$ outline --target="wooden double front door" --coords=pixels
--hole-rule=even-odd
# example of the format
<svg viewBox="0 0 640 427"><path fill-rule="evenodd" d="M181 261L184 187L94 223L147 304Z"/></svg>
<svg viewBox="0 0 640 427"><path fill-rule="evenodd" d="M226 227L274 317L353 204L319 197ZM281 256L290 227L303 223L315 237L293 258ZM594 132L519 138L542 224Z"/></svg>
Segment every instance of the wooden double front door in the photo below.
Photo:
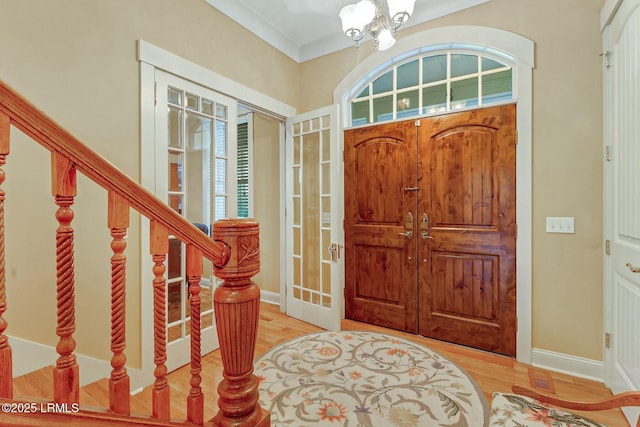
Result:
<svg viewBox="0 0 640 427"><path fill-rule="evenodd" d="M501 106L345 131L345 317L512 356L516 351L515 200L515 105Z"/></svg>

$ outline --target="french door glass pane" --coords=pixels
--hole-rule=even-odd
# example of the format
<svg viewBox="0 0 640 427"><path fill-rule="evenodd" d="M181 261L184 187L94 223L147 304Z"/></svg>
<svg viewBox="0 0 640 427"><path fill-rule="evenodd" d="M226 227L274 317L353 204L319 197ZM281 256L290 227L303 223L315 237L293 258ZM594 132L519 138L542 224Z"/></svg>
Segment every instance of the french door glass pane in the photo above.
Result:
<svg viewBox="0 0 640 427"><path fill-rule="evenodd" d="M181 149L183 145L182 141L183 133L182 135L183 117L183 110L175 107L168 107L168 146L172 148Z"/></svg>

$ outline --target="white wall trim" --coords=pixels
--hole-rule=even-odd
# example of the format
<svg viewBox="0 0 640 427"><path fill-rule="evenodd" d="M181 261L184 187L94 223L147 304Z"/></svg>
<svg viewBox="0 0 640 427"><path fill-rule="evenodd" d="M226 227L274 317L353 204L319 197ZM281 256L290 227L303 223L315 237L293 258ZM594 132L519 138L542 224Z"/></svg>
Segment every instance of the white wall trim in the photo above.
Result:
<svg viewBox="0 0 640 427"><path fill-rule="evenodd" d="M156 195L155 122L154 89L156 69L172 74L233 98L247 107L255 108L276 117L285 118L296 114L295 108L245 86L143 40L139 40L137 53L140 64L140 98L141 184ZM152 288L153 276L152 271L153 263L149 253L149 220L145 217L141 217L140 247L142 288L141 293L141 382L143 386L153 383L155 365L153 361L153 305ZM283 131L280 140L284 141Z"/></svg>
<svg viewBox="0 0 640 427"><path fill-rule="evenodd" d="M333 95L334 102L343 106L353 87L363 79L372 77L374 73L392 64L406 59L419 53L433 50L435 45L439 49L468 46L481 53L482 47L503 52L513 65L515 79L514 98L517 102L517 118L518 140L516 159L516 221L518 225L518 238L516 243L517 261L516 269L518 330L516 355L519 362L530 364L532 355L532 101L532 71L534 67L534 42L514 33L496 28L473 26L452 26L431 29L400 39L393 48L370 56L357 65L337 86ZM347 121L348 109L343 107L342 118L342 129L351 126Z"/></svg>
<svg viewBox="0 0 640 427"><path fill-rule="evenodd" d="M603 362L585 358L534 348L532 351L532 365L538 367L582 378L603 382L604 372L604 366Z"/></svg>
<svg viewBox="0 0 640 427"><path fill-rule="evenodd" d="M276 305L280 306L280 293L273 292L269 291L261 290L260 293L261 301L267 303Z"/></svg>
<svg viewBox="0 0 640 427"><path fill-rule="evenodd" d="M9 343L12 349L13 355L13 377L21 376L48 366L53 366L59 355L54 347L34 342L13 336L9 336ZM112 369L110 362L75 353L80 372L79 379L81 387L101 379L109 377ZM127 367L127 372L130 378L130 389L132 394L142 390L142 374L141 370ZM27 354L30 357L20 357Z"/></svg>
<svg viewBox="0 0 640 427"><path fill-rule="evenodd" d="M160 69L233 98L245 105L265 110L279 116L283 119L296 114L295 108L243 85L202 66L192 62L143 40L138 40L138 61L149 64L156 68Z"/></svg>

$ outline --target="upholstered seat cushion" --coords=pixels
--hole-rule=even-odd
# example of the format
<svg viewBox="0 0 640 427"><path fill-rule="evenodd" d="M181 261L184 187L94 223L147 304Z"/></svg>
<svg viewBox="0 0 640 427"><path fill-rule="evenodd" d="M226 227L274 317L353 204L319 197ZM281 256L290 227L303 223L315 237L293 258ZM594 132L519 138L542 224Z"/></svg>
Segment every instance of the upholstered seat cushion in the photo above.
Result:
<svg viewBox="0 0 640 427"><path fill-rule="evenodd" d="M540 403L533 399L523 396L515 394L499 393L494 393L492 401L489 427L537 427L541 426L550 427L573 427L577 426L586 427L607 427L602 424L596 422L555 407Z"/></svg>

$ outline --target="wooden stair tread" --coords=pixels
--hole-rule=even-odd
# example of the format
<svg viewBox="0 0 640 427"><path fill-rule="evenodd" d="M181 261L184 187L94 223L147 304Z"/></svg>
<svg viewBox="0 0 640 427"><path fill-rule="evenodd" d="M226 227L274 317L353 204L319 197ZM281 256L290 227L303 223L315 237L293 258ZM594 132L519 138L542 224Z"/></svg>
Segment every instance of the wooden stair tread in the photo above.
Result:
<svg viewBox="0 0 640 427"><path fill-rule="evenodd" d="M13 381L14 396L36 397L34 398L53 399L53 366L47 366L34 371L14 378Z"/></svg>

